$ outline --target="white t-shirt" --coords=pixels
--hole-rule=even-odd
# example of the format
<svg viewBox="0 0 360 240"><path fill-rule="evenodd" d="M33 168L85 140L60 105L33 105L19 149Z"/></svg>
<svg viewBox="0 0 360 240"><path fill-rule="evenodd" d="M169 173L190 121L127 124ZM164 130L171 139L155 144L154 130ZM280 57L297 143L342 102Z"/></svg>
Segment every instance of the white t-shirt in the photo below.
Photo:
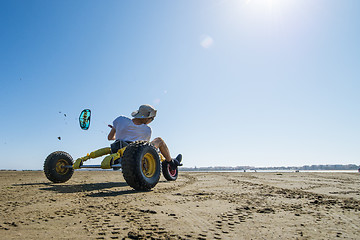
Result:
<svg viewBox="0 0 360 240"><path fill-rule="evenodd" d="M134 141L141 140L150 141L151 135L151 129L148 125L144 124L138 125L134 124L132 120L129 118L124 116L120 116L113 121L113 127L114 127L116 131L116 135L115 136L116 140L130 141Z"/></svg>

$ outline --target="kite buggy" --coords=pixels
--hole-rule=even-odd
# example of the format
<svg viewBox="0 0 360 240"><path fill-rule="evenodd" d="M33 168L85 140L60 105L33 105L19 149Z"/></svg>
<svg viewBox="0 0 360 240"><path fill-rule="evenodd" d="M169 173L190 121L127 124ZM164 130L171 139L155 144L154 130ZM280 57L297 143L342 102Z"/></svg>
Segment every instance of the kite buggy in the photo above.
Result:
<svg viewBox="0 0 360 240"><path fill-rule="evenodd" d="M95 168L104 169L113 169L115 170L122 169L123 176L129 186L139 191L149 190L156 186L159 180L161 173L161 168L164 177L169 181L175 181L178 176L178 168L172 168L161 153L159 153L153 145L146 141L138 141L132 142L116 141L109 147L102 148L87 154L86 156L79 158L74 162L70 154L62 151L57 151L49 154L44 163L44 172L47 178L54 183L63 183L69 180L72 176L75 169ZM105 156L100 165L85 165L83 164L86 160L100 157Z"/></svg>

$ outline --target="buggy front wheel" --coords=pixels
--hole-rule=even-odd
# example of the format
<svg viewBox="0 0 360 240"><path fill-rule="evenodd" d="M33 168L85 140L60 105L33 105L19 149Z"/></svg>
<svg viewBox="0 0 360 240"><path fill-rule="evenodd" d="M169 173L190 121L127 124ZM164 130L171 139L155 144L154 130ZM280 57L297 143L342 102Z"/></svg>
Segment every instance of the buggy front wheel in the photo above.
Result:
<svg viewBox="0 0 360 240"><path fill-rule="evenodd" d="M57 151L52 153L46 158L46 159L44 163L44 172L47 178L51 181L55 183L63 183L67 181L72 177L74 170L73 168L69 168L64 166L71 166L73 165L73 161L72 157L68 153L61 151Z"/></svg>

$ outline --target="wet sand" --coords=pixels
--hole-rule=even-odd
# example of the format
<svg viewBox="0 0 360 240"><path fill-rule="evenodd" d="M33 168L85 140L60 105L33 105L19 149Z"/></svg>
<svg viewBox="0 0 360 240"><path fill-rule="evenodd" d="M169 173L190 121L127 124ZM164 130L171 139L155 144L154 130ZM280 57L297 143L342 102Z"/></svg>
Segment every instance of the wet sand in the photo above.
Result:
<svg viewBox="0 0 360 240"><path fill-rule="evenodd" d="M0 171L0 239L344 239L360 239L360 174L355 173L208 173L180 172L178 180L174 182L167 182L162 176L156 188L149 192L138 192L129 187L123 179L121 171L77 171L68 182L61 184L51 184L41 171Z"/></svg>

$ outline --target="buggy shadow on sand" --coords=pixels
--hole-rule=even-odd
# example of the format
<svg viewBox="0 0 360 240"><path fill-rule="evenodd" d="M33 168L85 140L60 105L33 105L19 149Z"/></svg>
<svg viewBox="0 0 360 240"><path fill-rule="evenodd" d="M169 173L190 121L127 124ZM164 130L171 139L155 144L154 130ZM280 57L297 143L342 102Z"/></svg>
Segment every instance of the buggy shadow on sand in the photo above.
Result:
<svg viewBox="0 0 360 240"><path fill-rule="evenodd" d="M69 180L72 176L75 169L93 168L106 169L113 169L115 170L122 169L123 176L129 186L130 186L136 190L149 190L156 186L159 180L162 168L163 176L169 181L175 181L178 176L178 168L172 169L161 153L159 153L153 145L146 141L137 141L129 143L121 141L116 141L110 147L102 148L87 154L86 156L79 158L74 163L70 154L62 151L57 151L49 154L44 163L44 172L47 178L54 183L63 183ZM102 161L101 165L82 165L86 160L99 157L107 155Z"/></svg>

